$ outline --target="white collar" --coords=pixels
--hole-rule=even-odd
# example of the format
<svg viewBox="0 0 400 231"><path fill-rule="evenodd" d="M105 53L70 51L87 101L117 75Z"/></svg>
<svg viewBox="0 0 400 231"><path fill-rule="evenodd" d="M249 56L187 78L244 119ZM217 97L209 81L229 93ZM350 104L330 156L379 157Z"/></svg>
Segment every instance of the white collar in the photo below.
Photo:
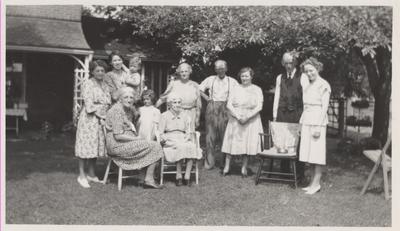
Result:
<svg viewBox="0 0 400 231"><path fill-rule="evenodd" d="M294 78L294 75L296 71L296 68L294 68L288 77L291 79ZM286 74L288 74L287 72Z"/></svg>

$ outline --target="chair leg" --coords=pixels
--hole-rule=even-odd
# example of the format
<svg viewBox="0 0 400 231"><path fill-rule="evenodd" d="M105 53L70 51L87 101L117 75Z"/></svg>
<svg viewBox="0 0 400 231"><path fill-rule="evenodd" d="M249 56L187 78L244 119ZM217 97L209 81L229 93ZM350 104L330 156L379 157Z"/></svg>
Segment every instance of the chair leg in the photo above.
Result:
<svg viewBox="0 0 400 231"><path fill-rule="evenodd" d="M296 164L296 160L291 160L292 165L293 169L295 188L296 190L297 188L297 175Z"/></svg>
<svg viewBox="0 0 400 231"><path fill-rule="evenodd" d="M270 159L269 173L270 172L272 172L273 168L273 161L274 163L273 159ZM266 175L269 177L270 174Z"/></svg>
<svg viewBox="0 0 400 231"><path fill-rule="evenodd" d="M195 169L196 167L195 172L196 170L195 174L196 180L196 184L199 184L199 162L197 159L195 162Z"/></svg>
<svg viewBox="0 0 400 231"><path fill-rule="evenodd" d="M360 194L361 195L365 194L365 192L369 185L372 180L373 177L376 172L377 171L380 164L379 162L380 161L376 162L373 168L370 173L366 182L364 185Z"/></svg>
<svg viewBox="0 0 400 231"><path fill-rule="evenodd" d="M163 185L164 177L164 159L162 156L161 160L160 169L160 185Z"/></svg>
<svg viewBox="0 0 400 231"><path fill-rule="evenodd" d="M382 164L383 177L384 181L384 187L385 199L388 200L390 199L389 190L388 173L388 172L385 166L384 165L386 164Z"/></svg>
<svg viewBox="0 0 400 231"><path fill-rule="evenodd" d="M107 183L107 181L111 165L112 162L111 157L108 161L104 177L103 176L103 180L102 183L105 184Z"/></svg>
<svg viewBox="0 0 400 231"><path fill-rule="evenodd" d="M259 167L257 173L255 181L255 185L258 185L260 176L261 174L262 169L264 161L264 160L265 159L261 158Z"/></svg>
<svg viewBox="0 0 400 231"><path fill-rule="evenodd" d="M122 177L123 171L121 167L119 167L118 180L118 190L121 191L122 187Z"/></svg>

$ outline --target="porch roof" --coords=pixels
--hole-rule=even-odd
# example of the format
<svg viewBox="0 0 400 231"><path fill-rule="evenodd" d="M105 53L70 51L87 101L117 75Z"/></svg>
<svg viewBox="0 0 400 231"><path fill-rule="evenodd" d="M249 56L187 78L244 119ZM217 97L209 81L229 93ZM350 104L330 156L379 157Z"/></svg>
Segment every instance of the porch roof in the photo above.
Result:
<svg viewBox="0 0 400 231"><path fill-rule="evenodd" d="M9 50L15 50L35 52L42 52L59 53L85 55L93 54L83 34L80 18L75 15L80 15L82 10L80 6L45 6L39 7L17 6L7 6L6 25L6 48ZM57 11L62 12L57 16ZM46 16L46 11L48 12Z"/></svg>

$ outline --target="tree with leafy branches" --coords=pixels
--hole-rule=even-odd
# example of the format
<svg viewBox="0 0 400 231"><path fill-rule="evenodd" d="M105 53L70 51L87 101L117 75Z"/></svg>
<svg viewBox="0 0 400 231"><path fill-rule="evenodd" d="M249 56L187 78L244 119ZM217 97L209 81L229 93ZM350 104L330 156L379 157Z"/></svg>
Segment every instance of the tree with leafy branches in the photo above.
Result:
<svg viewBox="0 0 400 231"><path fill-rule="evenodd" d="M363 63L375 101L373 128L372 136L382 141L386 140L389 120L389 104L391 96L391 65L392 29L392 7L385 6L233 6L95 6L91 10L91 14L103 15L117 20L123 25L129 24L133 29L132 36L153 40L155 44L161 44L177 47L182 58L188 60L199 70L206 75L215 59L223 57L233 64L232 71L238 70L240 66L249 65L254 67L258 76L263 76L263 82L272 85L276 75L280 70L280 57L285 51L292 50L299 51L300 60L313 55L323 61L325 68L323 75L329 80L337 78L349 78L353 54L357 56ZM236 58L229 60L231 56Z"/></svg>

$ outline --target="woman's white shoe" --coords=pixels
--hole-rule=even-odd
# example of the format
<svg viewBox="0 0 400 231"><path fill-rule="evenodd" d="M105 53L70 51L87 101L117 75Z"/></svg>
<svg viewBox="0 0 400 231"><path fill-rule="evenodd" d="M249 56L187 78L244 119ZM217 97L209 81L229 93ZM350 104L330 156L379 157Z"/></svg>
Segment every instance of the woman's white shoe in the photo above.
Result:
<svg viewBox="0 0 400 231"><path fill-rule="evenodd" d="M311 187L304 193L310 195L315 194L315 193L320 191L321 187L320 185L319 185L315 187Z"/></svg>
<svg viewBox="0 0 400 231"><path fill-rule="evenodd" d="M85 178L78 177L77 180L80 185L84 188L90 188L90 186L87 179Z"/></svg>
<svg viewBox="0 0 400 231"><path fill-rule="evenodd" d="M310 186L306 186L308 187L303 187L302 190L307 191L310 189Z"/></svg>
<svg viewBox="0 0 400 231"><path fill-rule="evenodd" d="M100 181L98 177L97 176L93 177L87 176L87 180L92 182L99 183Z"/></svg>

